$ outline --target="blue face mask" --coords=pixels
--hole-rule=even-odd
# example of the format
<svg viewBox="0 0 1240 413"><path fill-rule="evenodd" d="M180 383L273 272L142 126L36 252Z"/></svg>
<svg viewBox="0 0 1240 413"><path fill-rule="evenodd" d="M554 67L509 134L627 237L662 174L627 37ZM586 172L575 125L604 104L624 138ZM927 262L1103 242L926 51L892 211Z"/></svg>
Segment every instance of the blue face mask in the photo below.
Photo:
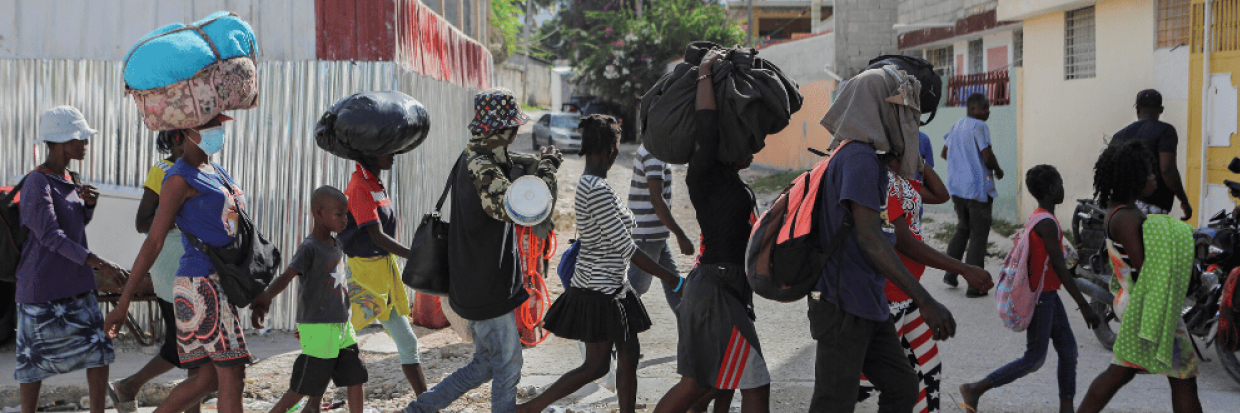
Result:
<svg viewBox="0 0 1240 413"><path fill-rule="evenodd" d="M195 144L209 156L216 154L222 149L225 139L225 132L224 128L218 126L198 131L201 137L201 142Z"/></svg>

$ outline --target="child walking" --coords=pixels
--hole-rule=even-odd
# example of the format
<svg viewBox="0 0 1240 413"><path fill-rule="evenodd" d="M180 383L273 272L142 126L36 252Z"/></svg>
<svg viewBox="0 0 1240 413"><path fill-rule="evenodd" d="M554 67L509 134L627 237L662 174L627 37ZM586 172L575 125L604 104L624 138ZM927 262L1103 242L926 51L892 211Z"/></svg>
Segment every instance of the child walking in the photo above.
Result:
<svg viewBox="0 0 1240 413"><path fill-rule="evenodd" d="M1075 390L1077 345L1058 292L1062 285L1077 304L1085 321L1090 329L1096 328L1100 320L1078 289L1067 267L1062 248L1062 231L1052 218L1044 218L1035 223L1029 235L1029 284L1032 291L1039 285L1043 287L1031 320L1026 331L1026 350L1022 357L996 370L980 381L961 385L960 390L963 400L962 407L969 411L975 411L981 396L989 390L1008 384L1037 370L1045 361L1049 343L1053 342L1059 360L1058 373L1060 412L1072 413ZM1051 165L1038 165L1026 172L1026 186L1039 205L1034 215L1041 213L1054 215L1056 206L1064 201L1063 181L1057 170Z"/></svg>
<svg viewBox="0 0 1240 413"><path fill-rule="evenodd" d="M322 186L314 191L311 200L311 208L314 219L312 234L303 240L290 262L289 267L254 303L254 324L259 328L272 299L287 287L295 276L299 279L297 329L303 353L295 361L290 382L290 388L272 409L270 413L285 413L304 397L310 397L311 401L302 412L319 412L321 398L330 380L338 387L347 387L347 400L350 413L361 413L363 409L363 385L368 379L367 371L361 360L354 330L350 322L350 307L345 254L333 234L344 230L347 224L348 199L342 192L330 186Z"/></svg>

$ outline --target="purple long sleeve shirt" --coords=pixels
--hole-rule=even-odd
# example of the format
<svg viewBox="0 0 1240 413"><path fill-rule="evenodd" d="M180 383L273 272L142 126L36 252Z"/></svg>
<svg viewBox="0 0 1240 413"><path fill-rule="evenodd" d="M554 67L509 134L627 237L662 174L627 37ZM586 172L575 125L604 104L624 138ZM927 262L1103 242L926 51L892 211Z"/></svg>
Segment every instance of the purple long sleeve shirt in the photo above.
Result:
<svg viewBox="0 0 1240 413"><path fill-rule="evenodd" d="M23 244L21 257L16 274L16 301L23 304L44 303L54 300L74 296L97 288L92 268L85 263L90 254L88 249L85 227L93 217L93 208L87 208L77 192L78 186L68 179L36 171L28 175L21 190L19 207L22 224L29 229L29 235Z"/></svg>

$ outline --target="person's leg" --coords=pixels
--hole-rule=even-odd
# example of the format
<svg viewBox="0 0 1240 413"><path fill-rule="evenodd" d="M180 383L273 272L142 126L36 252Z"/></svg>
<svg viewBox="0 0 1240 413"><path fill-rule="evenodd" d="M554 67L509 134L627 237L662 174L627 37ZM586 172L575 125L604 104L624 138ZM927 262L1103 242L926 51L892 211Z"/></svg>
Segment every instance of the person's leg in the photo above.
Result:
<svg viewBox="0 0 1240 413"><path fill-rule="evenodd" d="M918 382L917 373L912 367L901 345L894 324L890 321L879 323L865 320L872 332L868 345L864 352L864 364L861 370L874 386L879 390L878 411L890 413L899 412L911 412L918 401ZM859 381L854 377L850 393L855 398Z"/></svg>
<svg viewBox="0 0 1240 413"><path fill-rule="evenodd" d="M842 310L834 304L819 300L810 299L808 312L811 334L816 341L815 380L813 394L810 405L810 412L850 412L854 411L863 368L866 362L866 352L869 347L873 329L867 320L863 320ZM904 366L908 369L908 362L904 359Z"/></svg>
<svg viewBox="0 0 1240 413"><path fill-rule="evenodd" d="M218 385L217 370L215 366L209 362L196 369L198 373L193 375L175 387L164 401L156 408L155 413L178 413L186 410L192 405L198 404L206 394L217 389Z"/></svg>
<svg viewBox="0 0 1240 413"><path fill-rule="evenodd" d="M1076 385L1076 371L1078 355L1076 341L1068 320L1067 313L1057 292L1052 296L1054 300L1054 314L1050 334L1050 338L1059 359L1057 374L1059 389L1060 409L1061 413L1074 413L1074 400Z"/></svg>
<svg viewBox="0 0 1240 413"><path fill-rule="evenodd" d="M1089 389L1077 411L1079 413L1096 413L1101 411L1121 388L1133 379L1137 373L1136 369L1128 368L1112 364L1092 382Z"/></svg>
<svg viewBox="0 0 1240 413"><path fill-rule="evenodd" d="M219 413L244 413L242 401L244 387L245 365L237 365L239 366L216 367L218 384L218 405L217 409Z"/></svg>
<svg viewBox="0 0 1240 413"><path fill-rule="evenodd" d="M992 212L993 200L986 202L968 201L969 234L966 263L980 267L984 267L988 245L988 239L992 222ZM986 295L971 286L967 289L967 296L978 297Z"/></svg>
<svg viewBox="0 0 1240 413"><path fill-rule="evenodd" d="M108 378L109 366L105 366L88 368L86 373L87 379L91 413L103 413L105 406L107 395Z"/></svg>
<svg viewBox="0 0 1240 413"><path fill-rule="evenodd" d="M35 381L37 382L21 383L19 387L21 402L21 413L35 413L37 409L42 381Z"/></svg>
<svg viewBox="0 0 1240 413"><path fill-rule="evenodd" d="M413 330L408 317L398 314L396 310L392 309L387 320L380 320L381 324L393 339L397 346L404 375L414 391L415 395L419 395L427 390L427 384L420 360L418 340Z"/></svg>
<svg viewBox="0 0 1240 413"><path fill-rule="evenodd" d="M1047 352L1055 315L1054 297L1053 292L1039 297L1033 316L1026 330L1026 349L1022 357L1005 365L994 371L978 382L962 384L959 388L964 404L976 409L981 396L986 392L994 388L1008 384L1037 370L1043 365Z"/></svg>
<svg viewBox="0 0 1240 413"><path fill-rule="evenodd" d="M735 390L727 390L713 389L689 408L688 413L705 413L709 409L714 413L729 413L732 400L735 394ZM710 407L712 402L714 403L712 408Z"/></svg>
<svg viewBox="0 0 1240 413"><path fill-rule="evenodd" d="M621 413L631 413L635 411L637 388L637 372L640 355L640 343L635 331L630 330L629 336L625 342L619 342L615 344L617 354L616 383L618 402Z"/></svg>
<svg viewBox="0 0 1240 413"><path fill-rule="evenodd" d="M523 361L519 332L516 324L515 311L507 314L484 322L486 327L479 330L483 333L484 341L489 341L493 347L491 352L494 356L489 359L492 367L492 413L513 413L516 407L517 387L520 380Z"/></svg>
<svg viewBox="0 0 1240 413"><path fill-rule="evenodd" d="M1170 384L1173 408L1173 413L1198 413L1202 412L1202 407L1200 401L1195 377L1184 379L1180 379L1168 377L1169 384Z"/></svg>
<svg viewBox="0 0 1240 413"><path fill-rule="evenodd" d="M407 413L428 412L436 412L445 408L462 395L491 379L493 372L488 358L492 357L490 346L485 337L480 334L478 321L469 321L469 329L475 345L475 353L470 363L457 370L436 385L420 395L403 410Z"/></svg>
<svg viewBox="0 0 1240 413"><path fill-rule="evenodd" d="M741 390L742 398L741 413L769 413L769 402L770 384L756 388ZM715 412L719 412L719 405L717 404ZM730 405L730 395L728 398ZM723 411L727 412L726 407ZM719 403L717 398L716 403Z"/></svg>
<svg viewBox="0 0 1240 413"><path fill-rule="evenodd" d="M970 201L965 199L952 196L953 207L957 217L957 222L955 232L948 244L947 255L960 261L963 257L970 238L970 221L968 204ZM949 272L944 275L944 282L950 286L954 287L958 285L957 274Z"/></svg>
<svg viewBox="0 0 1240 413"><path fill-rule="evenodd" d="M566 373L543 392L533 399L517 407L517 412L529 412L540 413L551 404L577 391L585 385L606 375L610 368L611 351L613 344L609 342L602 342L598 343L585 343L586 355L582 365Z"/></svg>
<svg viewBox="0 0 1240 413"><path fill-rule="evenodd" d="M269 413L285 413L300 401L306 396L298 393L292 390L287 390L281 398L269 411ZM311 402L306 405L312 404Z"/></svg>
<svg viewBox="0 0 1240 413"><path fill-rule="evenodd" d="M685 413L696 402L715 389L708 387L699 387L693 378L682 376L681 380L675 385L660 399L655 408L654 413Z"/></svg>
<svg viewBox="0 0 1240 413"><path fill-rule="evenodd" d="M676 274L679 274L675 261L675 256L670 246L670 240L665 240L660 243L660 247L657 252L658 255L651 255L649 256L663 267ZM673 315L679 318L679 309L681 301L681 297L674 292L677 286L675 283L670 283L659 280L662 284L665 300L672 311Z"/></svg>
<svg viewBox="0 0 1240 413"><path fill-rule="evenodd" d="M134 400L143 386L153 379L174 369L179 360L176 345L176 325L175 312L172 304L161 299L157 299L157 304L164 323L164 342L160 349L160 353L155 356L135 374L115 382L114 387L120 402L126 402Z"/></svg>
<svg viewBox="0 0 1240 413"><path fill-rule="evenodd" d="M354 385L347 388L347 404L350 413L362 413L364 410L364 389L363 385Z"/></svg>

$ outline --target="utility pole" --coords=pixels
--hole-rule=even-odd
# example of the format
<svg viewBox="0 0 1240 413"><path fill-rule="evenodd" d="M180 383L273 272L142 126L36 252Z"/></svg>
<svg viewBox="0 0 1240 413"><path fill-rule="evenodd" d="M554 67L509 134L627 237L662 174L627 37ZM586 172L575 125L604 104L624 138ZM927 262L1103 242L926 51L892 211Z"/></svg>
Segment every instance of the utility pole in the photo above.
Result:
<svg viewBox="0 0 1240 413"><path fill-rule="evenodd" d="M529 72L531 33L531 29L533 22L533 4L534 0L525 0L525 23L523 28L525 41L525 51L524 66L522 76L522 94L525 101L520 103L527 104L529 100Z"/></svg>
<svg viewBox="0 0 1240 413"><path fill-rule="evenodd" d="M748 14L748 21L746 42L748 46L752 47L754 43L753 35L756 31L754 15L754 7L753 0L747 0Z"/></svg>

